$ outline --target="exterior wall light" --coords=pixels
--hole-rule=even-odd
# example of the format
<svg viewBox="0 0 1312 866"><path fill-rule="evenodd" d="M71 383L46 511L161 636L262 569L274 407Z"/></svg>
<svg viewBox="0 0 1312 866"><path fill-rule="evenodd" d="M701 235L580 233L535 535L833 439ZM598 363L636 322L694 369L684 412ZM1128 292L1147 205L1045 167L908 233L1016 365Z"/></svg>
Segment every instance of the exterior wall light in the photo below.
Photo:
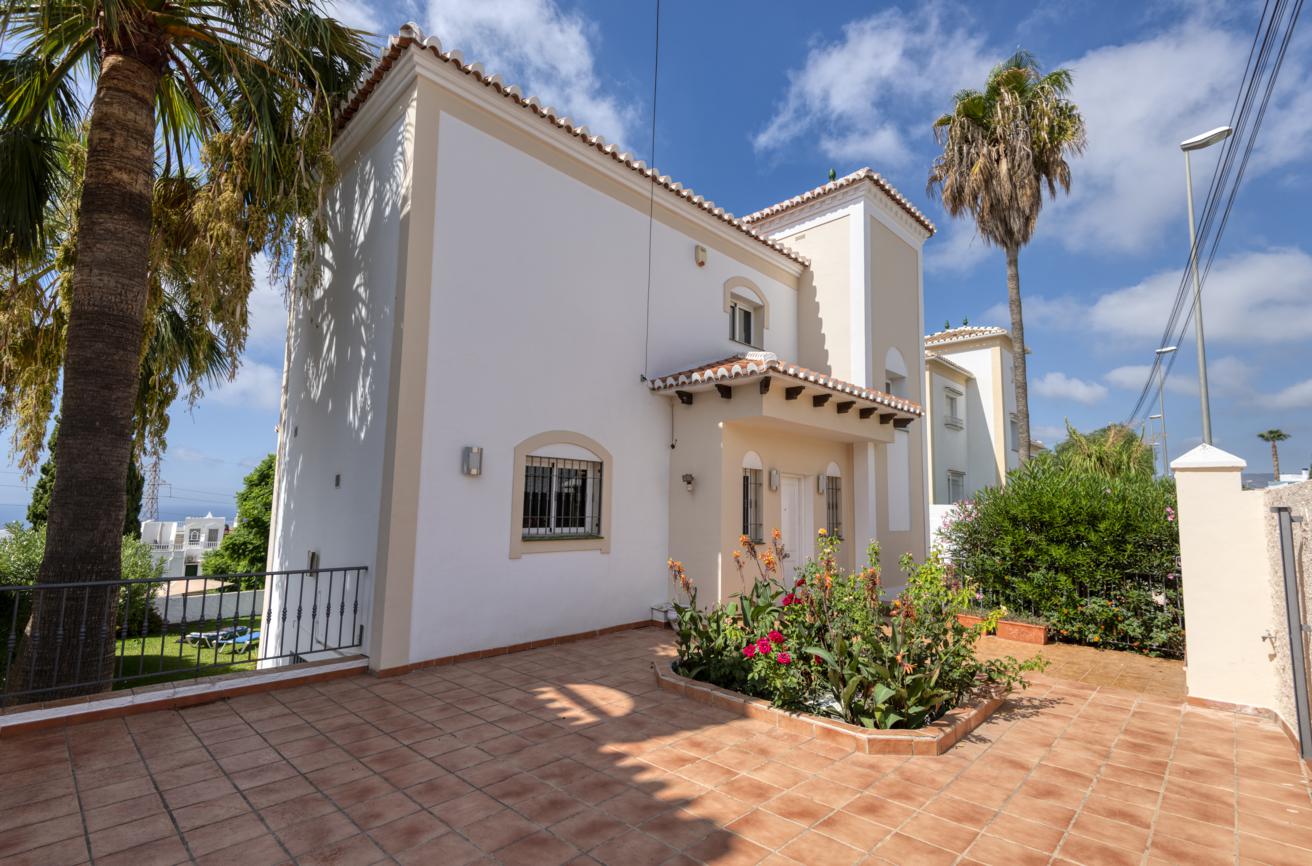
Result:
<svg viewBox="0 0 1312 866"><path fill-rule="evenodd" d="M699 244L694 246L694 258L696 265L700 268L706 266L708 255L707 247Z"/></svg>
<svg viewBox="0 0 1312 866"><path fill-rule="evenodd" d="M692 493L694 490L695 477L690 473L686 473L682 475L682 480L688 493Z"/></svg>
<svg viewBox="0 0 1312 866"><path fill-rule="evenodd" d="M780 477L778 469L771 469L769 472L769 488L772 492L778 490Z"/></svg>
<svg viewBox="0 0 1312 866"><path fill-rule="evenodd" d="M823 474L817 476L817 493L820 495L824 495L827 490L827 476Z"/></svg>
<svg viewBox="0 0 1312 866"><path fill-rule="evenodd" d="M474 477L481 476L482 466L483 448L476 446L464 446L462 453L462 473L467 476Z"/></svg>

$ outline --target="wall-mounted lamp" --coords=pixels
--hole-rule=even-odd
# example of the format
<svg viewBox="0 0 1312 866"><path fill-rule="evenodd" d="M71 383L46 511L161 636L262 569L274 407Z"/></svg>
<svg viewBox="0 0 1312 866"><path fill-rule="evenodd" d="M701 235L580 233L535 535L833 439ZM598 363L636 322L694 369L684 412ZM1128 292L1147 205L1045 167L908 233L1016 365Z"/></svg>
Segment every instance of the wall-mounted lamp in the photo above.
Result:
<svg viewBox="0 0 1312 866"><path fill-rule="evenodd" d="M817 493L820 495L824 495L827 490L827 475L819 475L817 478Z"/></svg>
<svg viewBox="0 0 1312 866"><path fill-rule="evenodd" d="M769 488L772 492L778 490L779 486L779 471L776 469L769 469Z"/></svg>
<svg viewBox="0 0 1312 866"><path fill-rule="evenodd" d="M688 493L692 493L694 490L694 485L695 479L693 474L689 473L684 473L682 476L682 480Z"/></svg>
<svg viewBox="0 0 1312 866"><path fill-rule="evenodd" d="M696 264L699 268L705 266L707 262L708 252L705 246L699 244L694 246L694 259Z"/></svg>
<svg viewBox="0 0 1312 866"><path fill-rule="evenodd" d="M467 476L474 477L481 476L482 466L483 448L476 446L464 446L462 453L462 473Z"/></svg>

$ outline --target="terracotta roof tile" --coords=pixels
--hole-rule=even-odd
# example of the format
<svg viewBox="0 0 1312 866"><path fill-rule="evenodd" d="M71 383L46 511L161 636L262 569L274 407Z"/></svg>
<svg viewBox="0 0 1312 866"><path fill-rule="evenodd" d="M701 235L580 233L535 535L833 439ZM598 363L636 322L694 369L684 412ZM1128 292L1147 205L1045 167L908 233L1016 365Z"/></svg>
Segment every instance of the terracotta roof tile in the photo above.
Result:
<svg viewBox="0 0 1312 866"><path fill-rule="evenodd" d="M338 132L345 128L380 84L404 52L412 47L429 51L431 55L467 75L581 142L585 146L611 158L682 199L690 206L697 208L726 223L775 251L803 265L809 266L809 259L784 245L759 233L744 221L653 168L589 131L586 126L575 126L568 117L558 116L552 108L540 104L535 98L524 96L519 88L503 82L498 76L486 74L478 63L466 63L459 51L452 50L444 52L438 39L432 36L425 36L419 25L408 23L390 39L379 60L371 72L338 112L336 128Z"/></svg>
<svg viewBox="0 0 1312 866"><path fill-rule="evenodd" d="M855 172L743 217L743 222L749 224L762 221L774 217L862 181L870 182L896 204L932 236L936 231L934 224L902 195L881 175L869 168L863 168Z"/></svg>
<svg viewBox="0 0 1312 866"><path fill-rule="evenodd" d="M993 336L1008 336L1008 331L1004 328L993 326L963 326L933 333L926 336L924 340L925 346L942 345Z"/></svg>
<svg viewBox="0 0 1312 866"><path fill-rule="evenodd" d="M749 352L705 364L691 369L652 378L648 386L654 391L672 390L684 386L720 383L729 380L777 374L826 389L885 406L910 415L923 416L923 409L919 404L884 392L866 388L780 360L771 352Z"/></svg>

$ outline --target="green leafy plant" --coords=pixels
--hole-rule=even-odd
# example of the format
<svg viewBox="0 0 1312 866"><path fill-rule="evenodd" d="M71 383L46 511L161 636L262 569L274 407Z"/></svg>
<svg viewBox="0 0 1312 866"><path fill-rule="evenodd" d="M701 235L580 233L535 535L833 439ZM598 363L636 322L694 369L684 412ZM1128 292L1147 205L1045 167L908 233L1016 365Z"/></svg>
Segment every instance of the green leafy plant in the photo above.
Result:
<svg viewBox="0 0 1312 866"><path fill-rule="evenodd" d="M956 504L941 533L947 555L987 605L999 606L1046 621L1057 639L1172 656L1182 654L1184 637L1175 490L1172 480L1154 478L1132 458L1109 460L1090 455L1090 436L1076 448L1037 456L1009 475L1005 487L982 489L974 499ZM1133 454L1135 449L1118 434L1109 444L1121 455Z"/></svg>
<svg viewBox="0 0 1312 866"><path fill-rule="evenodd" d="M695 587L678 561L669 561L671 575L690 602L676 605L677 672L765 699L784 709L803 710L871 728L919 728L941 715L970 693L982 687L1010 688L1024 684L1023 671L1041 669L1045 663L1040 657L1023 663L1011 658L983 661L974 656L975 641L999 612L990 612L987 622L968 628L956 619L974 597L972 589L961 584L936 553L921 565L904 558L908 588L891 600L884 598L878 544L868 546L866 565L850 573L837 567L838 540L820 532L818 556L798 567L791 582L780 581L778 565L786 556L776 534L764 551L746 540L733 557L741 570L754 563L758 570L748 590L729 602L698 608Z"/></svg>

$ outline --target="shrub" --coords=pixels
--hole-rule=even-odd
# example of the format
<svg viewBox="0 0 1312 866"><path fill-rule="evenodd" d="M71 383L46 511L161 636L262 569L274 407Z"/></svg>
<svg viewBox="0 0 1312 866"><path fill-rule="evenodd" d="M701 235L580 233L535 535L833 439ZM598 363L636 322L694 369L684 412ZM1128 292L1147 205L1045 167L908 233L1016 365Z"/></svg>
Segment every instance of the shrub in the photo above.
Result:
<svg viewBox="0 0 1312 866"><path fill-rule="evenodd" d="M958 502L940 534L955 568L980 591L985 602L1041 616L1051 625L1057 638L1096 645L1113 645L1155 654L1178 655L1183 649L1182 599L1179 575L1179 547L1173 482L1141 472L1108 473L1044 453L1010 474L1004 487L981 490L973 501Z"/></svg>
<svg viewBox="0 0 1312 866"><path fill-rule="evenodd" d="M936 719L975 689L991 684L1007 688L1023 683L1022 671L1042 668L1041 658L1022 663L1010 658L984 661L975 658L974 644L989 622L968 628L957 621L974 592L954 582L936 555L920 565L904 560L909 585L898 597L887 600L881 583L878 545L869 546L866 567L846 574L835 563L840 541L821 532L819 556L800 567L791 582L781 583L778 565L787 557L776 531L771 542L761 549L744 537L734 558L740 569L756 566L751 588L731 601L700 608L695 586L677 560L669 563L672 576L688 598L688 605L676 604L678 673L769 700L782 709L807 711L871 728L919 728Z"/></svg>

